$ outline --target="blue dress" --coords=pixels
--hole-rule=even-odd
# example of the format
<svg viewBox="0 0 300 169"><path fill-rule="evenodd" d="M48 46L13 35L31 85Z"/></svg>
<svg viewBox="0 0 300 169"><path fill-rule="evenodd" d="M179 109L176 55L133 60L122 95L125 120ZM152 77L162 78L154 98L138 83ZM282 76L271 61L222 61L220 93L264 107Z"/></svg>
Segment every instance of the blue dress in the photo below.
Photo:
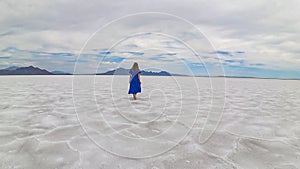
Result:
<svg viewBox="0 0 300 169"><path fill-rule="evenodd" d="M140 82L138 78L138 74L140 74L140 71L139 70L135 72L134 73L131 69L129 72L132 76L130 80L130 87L128 93L129 94L133 94L140 93L141 91L141 87Z"/></svg>

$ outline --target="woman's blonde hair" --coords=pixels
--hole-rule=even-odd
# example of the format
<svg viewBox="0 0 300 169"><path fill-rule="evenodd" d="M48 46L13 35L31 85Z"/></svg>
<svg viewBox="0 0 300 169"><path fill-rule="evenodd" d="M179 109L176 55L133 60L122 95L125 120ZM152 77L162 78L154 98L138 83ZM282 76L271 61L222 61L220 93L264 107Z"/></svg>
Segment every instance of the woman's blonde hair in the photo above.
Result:
<svg viewBox="0 0 300 169"><path fill-rule="evenodd" d="M134 62L134 63L131 69L132 69L133 72L139 71L139 67L137 62Z"/></svg>

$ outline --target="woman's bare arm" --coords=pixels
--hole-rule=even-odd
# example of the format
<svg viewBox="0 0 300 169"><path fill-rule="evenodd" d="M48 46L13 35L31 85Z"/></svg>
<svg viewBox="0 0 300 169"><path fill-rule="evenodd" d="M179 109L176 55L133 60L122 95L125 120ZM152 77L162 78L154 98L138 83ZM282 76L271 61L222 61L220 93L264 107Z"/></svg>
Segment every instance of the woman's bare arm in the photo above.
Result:
<svg viewBox="0 0 300 169"><path fill-rule="evenodd" d="M138 77L140 84L141 84L140 74L139 72Z"/></svg>
<svg viewBox="0 0 300 169"><path fill-rule="evenodd" d="M130 73L129 82L129 84L132 77L132 75Z"/></svg>

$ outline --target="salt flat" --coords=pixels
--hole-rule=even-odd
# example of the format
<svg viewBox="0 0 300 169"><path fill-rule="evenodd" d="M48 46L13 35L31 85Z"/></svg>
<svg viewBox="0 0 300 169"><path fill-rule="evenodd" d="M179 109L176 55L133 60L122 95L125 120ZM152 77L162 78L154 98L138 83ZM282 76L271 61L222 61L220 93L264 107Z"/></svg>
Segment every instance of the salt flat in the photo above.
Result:
<svg viewBox="0 0 300 169"><path fill-rule="evenodd" d="M193 169L204 168L278 168L295 169L300 167L300 81L292 80L258 79L226 79L226 88L224 88L223 79L213 78L214 84L212 90L211 79L198 77L142 77L142 93L135 102L128 93L128 76L72 76L0 76L0 168L22 168L26 169L39 168L47 169L60 168L88 169L105 168L109 169L120 168L142 168L177 169L189 168ZM213 133L208 140L203 139L203 132ZM219 121L220 116L222 118L216 131L211 132Z"/></svg>

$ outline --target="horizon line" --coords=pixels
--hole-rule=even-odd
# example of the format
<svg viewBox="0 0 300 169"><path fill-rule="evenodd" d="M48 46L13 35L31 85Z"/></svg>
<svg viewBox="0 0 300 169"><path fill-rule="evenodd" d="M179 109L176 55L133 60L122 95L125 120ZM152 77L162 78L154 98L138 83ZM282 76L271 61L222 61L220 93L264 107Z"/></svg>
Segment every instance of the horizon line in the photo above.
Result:
<svg viewBox="0 0 300 169"><path fill-rule="evenodd" d="M159 71L151 71L151 70L147 72L159 73L162 72L166 72L170 74L171 75L142 75L145 76L169 76L188 77L203 77L222 78L240 78L259 79L268 79L287 80L300 80L300 78L289 78L271 77L265 77L247 76L233 76L219 75L215 76L199 75L188 75L175 73L171 73L167 71L163 70ZM119 76L119 75L123 76L126 74L111 74L113 75L105 74L105 73L119 69L126 69L128 68L118 67L117 67L111 70L107 70L106 72L90 73L80 73L78 74L70 73L58 70L50 71L49 71L46 69L41 68L37 66L29 65L31 66L20 66L22 67L16 66L10 66L6 68L0 69L0 70L4 70L10 67L16 67L21 68L32 67L47 71L52 74L48 74L49 75L60 75L58 76L67 75L97 75L104 76L102 75L112 76L116 75ZM17 75L11 74L12 75L6 74L2 74L1 76L26 76L31 75L36 76L40 75L45 76L41 74L21 74ZM54 74L51 72L55 72L53 71L59 71L64 73L66 74ZM141 68L141 71L145 71L147 70L142 70ZM130 69L129 67L128 71Z"/></svg>

